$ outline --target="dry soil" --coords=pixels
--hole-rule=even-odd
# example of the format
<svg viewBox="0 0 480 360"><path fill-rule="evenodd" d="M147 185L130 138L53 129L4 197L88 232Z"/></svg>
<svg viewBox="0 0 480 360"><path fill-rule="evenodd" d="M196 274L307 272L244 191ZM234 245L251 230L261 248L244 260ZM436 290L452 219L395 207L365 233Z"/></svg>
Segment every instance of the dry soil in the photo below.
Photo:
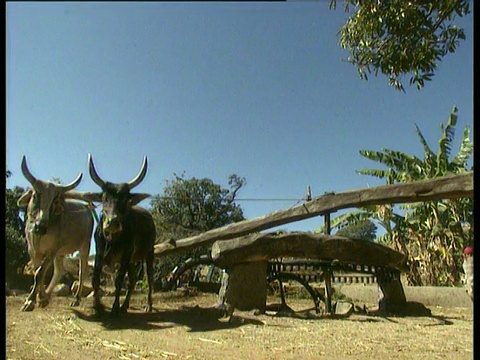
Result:
<svg viewBox="0 0 480 360"><path fill-rule="evenodd" d="M433 316L383 317L357 312L345 318L333 318L329 316L316 314L309 299L288 299L288 303L297 312L292 316L276 316L274 312L256 316L251 312L236 312L230 321L215 307L217 299L215 294L174 292L154 294L154 311L146 315L142 309L146 298L143 293L134 296L129 313L117 319L107 317L100 319L92 313L92 299L84 299L78 309L69 307L70 298L56 297L47 308L36 308L31 312L20 312L24 296L6 297L6 359L103 359L247 359L469 359L473 359L473 307L444 307L429 305ZM111 306L113 298L109 295L103 299L104 305ZM374 310L376 304L358 304L358 308L366 305L367 310ZM268 303L278 302L278 298L271 298Z"/></svg>

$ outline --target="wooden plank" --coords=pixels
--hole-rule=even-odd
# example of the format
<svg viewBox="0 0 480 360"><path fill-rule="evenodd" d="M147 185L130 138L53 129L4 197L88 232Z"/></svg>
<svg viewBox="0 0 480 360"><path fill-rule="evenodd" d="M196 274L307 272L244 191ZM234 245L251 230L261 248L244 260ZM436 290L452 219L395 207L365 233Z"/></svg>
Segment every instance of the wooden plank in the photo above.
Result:
<svg viewBox="0 0 480 360"><path fill-rule="evenodd" d="M264 230L292 222L306 219L347 208L354 208L369 205L378 205L398 203L409 203L454 198L464 198L473 197L473 171L464 174L441 177L424 181L401 184L387 185L321 196L305 203L288 209L276 211L264 216L239 222L211 230L199 235L155 245L155 256L162 256L182 250L190 249L202 245L209 245L218 240L225 240Z"/></svg>
<svg viewBox="0 0 480 360"><path fill-rule="evenodd" d="M403 271L407 271L405 255L386 246L368 240L355 240L340 236L302 232L289 232L287 233L256 233L233 239L215 242L212 247L211 254L215 263L222 267L228 267L238 263L262 261L269 260L273 258L289 257L307 259L318 259L330 261L337 260L341 263L380 266L386 266Z"/></svg>

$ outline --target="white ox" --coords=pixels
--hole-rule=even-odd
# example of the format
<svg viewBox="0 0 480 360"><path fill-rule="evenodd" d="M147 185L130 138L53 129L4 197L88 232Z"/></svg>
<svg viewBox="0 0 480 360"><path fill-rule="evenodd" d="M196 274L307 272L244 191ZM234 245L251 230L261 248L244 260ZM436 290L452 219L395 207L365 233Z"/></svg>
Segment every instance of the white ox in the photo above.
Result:
<svg viewBox="0 0 480 360"><path fill-rule="evenodd" d="M30 173L24 155L21 166L22 172L33 188L24 193L17 202L20 207L26 207L26 214L25 233L30 257L34 272L34 283L31 291L22 307L21 311L30 311L34 310L37 293L39 298L39 306L44 307L48 304L54 289L65 272L63 260L66 255L79 251L80 255L79 278L79 286L71 306L78 306L80 302L80 297L87 266L87 261L90 249L90 245L94 222L90 207L87 203L69 198L68 191L78 187L83 174L81 172L74 181L66 185L55 184L37 179ZM54 268L53 275L48 287L44 289L45 276L53 262Z"/></svg>

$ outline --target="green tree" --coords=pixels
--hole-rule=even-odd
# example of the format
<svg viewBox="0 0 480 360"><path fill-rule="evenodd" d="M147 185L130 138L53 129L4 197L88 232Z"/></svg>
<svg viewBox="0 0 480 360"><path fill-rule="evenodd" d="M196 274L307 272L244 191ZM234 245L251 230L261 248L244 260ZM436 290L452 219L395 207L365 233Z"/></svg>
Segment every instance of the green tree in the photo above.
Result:
<svg viewBox="0 0 480 360"><path fill-rule="evenodd" d="M236 222L244 220L242 208L235 202L236 193L246 184L246 180L234 174L229 176L228 181L229 189L224 188L207 178L202 179L192 178L186 180L183 173L180 177L174 173L174 179L168 182L162 194L154 196L151 202L152 212L157 231L157 243L169 240L174 240L191 236L216 228ZM199 247L190 251L163 257L155 263L156 270L155 281L157 287L175 266L190 257L197 257L208 252L208 247Z"/></svg>
<svg viewBox="0 0 480 360"><path fill-rule="evenodd" d="M465 39L464 30L453 23L456 16L463 17L470 13L469 0L415 1L400 0L388 1L367 0L369 1L344 0L345 11L352 14L339 32L340 36L339 45L351 53L347 60L357 67L360 78L368 80L367 73L377 75L379 71L388 77L389 84L404 92L403 75L410 75L410 85L415 84L418 89L424 88L425 81L430 81L433 76L439 62L449 53L454 53L460 41ZM332 0L330 7L336 8L336 0Z"/></svg>
<svg viewBox="0 0 480 360"><path fill-rule="evenodd" d="M24 238L24 223L19 214L19 209L16 202L25 191L24 188L16 187L12 189L5 188L5 281L11 286L26 288L31 280L22 274L23 268L29 260L26 242ZM11 176L11 171L6 171L6 180Z"/></svg>
<svg viewBox="0 0 480 360"><path fill-rule="evenodd" d="M407 275L407 279L411 285L423 285L442 286L459 284L462 262L462 251L465 246L473 244L473 198L461 198L416 203L399 206L400 212L396 212L393 205L371 206L363 208L359 211L346 214L332 221L332 227L344 221L353 223L366 219L371 219L383 226L386 232L378 241L386 244L406 254L410 261L410 271ZM457 108L453 107L447 123L441 125L442 135L439 141L438 153L434 154L417 125L417 134L423 147L424 153L423 159L397 151L386 149L379 151L361 150L360 155L385 165L388 169L365 169L356 172L385 179L387 184L402 183L429 179L447 175L468 172L468 162L473 150L473 144L470 140L470 131L468 127L464 127L463 138L458 152L452 159L451 154L457 120Z"/></svg>
<svg viewBox="0 0 480 360"><path fill-rule="evenodd" d="M347 226L342 227L337 231L335 235L347 237L351 239L355 239L373 241L376 239L376 233L377 227L371 220L367 219L365 220L356 222L345 225Z"/></svg>

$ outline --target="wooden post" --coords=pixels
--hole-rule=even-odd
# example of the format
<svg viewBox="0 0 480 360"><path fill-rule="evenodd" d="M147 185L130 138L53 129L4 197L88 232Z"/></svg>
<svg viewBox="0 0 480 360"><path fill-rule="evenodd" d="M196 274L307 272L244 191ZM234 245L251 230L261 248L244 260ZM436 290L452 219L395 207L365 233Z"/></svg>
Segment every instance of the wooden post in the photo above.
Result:
<svg viewBox="0 0 480 360"><path fill-rule="evenodd" d="M385 314L401 314L405 312L407 304L406 298L402 284L400 280L400 274L384 274L381 270L377 276L377 281L380 288L384 296L379 300L379 312Z"/></svg>
<svg viewBox="0 0 480 360"><path fill-rule="evenodd" d="M287 307L286 302L285 295L285 291L283 283L280 277L278 279L279 283L280 297L281 295L282 308L286 308Z"/></svg>
<svg viewBox="0 0 480 360"><path fill-rule="evenodd" d="M331 282L331 278L332 274L330 269L328 269L324 271L325 290L326 306L326 312L332 314L333 314L332 303L332 295Z"/></svg>
<svg viewBox="0 0 480 360"><path fill-rule="evenodd" d="M243 311L254 310L258 310L263 314L266 310L267 288L267 269L268 261L259 261L255 262L238 263L227 269L228 277L228 282L225 297L227 307L232 309L232 314L234 309Z"/></svg>
<svg viewBox="0 0 480 360"><path fill-rule="evenodd" d="M326 213L324 216L325 226L325 234L330 235L331 233L331 228L330 213Z"/></svg>
<svg viewBox="0 0 480 360"><path fill-rule="evenodd" d="M324 275L325 287L326 310L327 313L331 314L333 313L332 304L332 298L331 281L332 273L330 269L326 270L323 274ZM331 224L330 213L326 213L324 216L325 222L325 234L330 235L331 231Z"/></svg>
<svg viewBox="0 0 480 360"><path fill-rule="evenodd" d="M222 307L226 306L226 293L228 285L228 273L224 270L222 270L221 281L221 286L219 290L218 297L218 302L217 306Z"/></svg>

